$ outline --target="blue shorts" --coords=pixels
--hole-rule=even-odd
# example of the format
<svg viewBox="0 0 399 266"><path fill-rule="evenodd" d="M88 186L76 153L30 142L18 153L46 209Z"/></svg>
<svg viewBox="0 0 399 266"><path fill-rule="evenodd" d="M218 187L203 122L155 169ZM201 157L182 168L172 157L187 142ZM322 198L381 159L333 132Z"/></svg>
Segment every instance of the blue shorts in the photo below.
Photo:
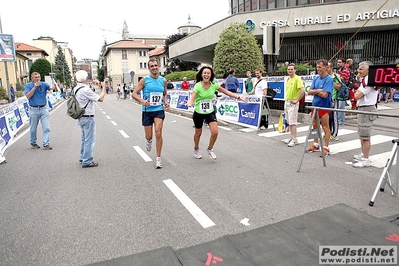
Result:
<svg viewBox="0 0 399 266"><path fill-rule="evenodd" d="M143 112L142 115L142 125L145 126L151 126L154 122L154 118L159 118L163 120L165 119L165 115L164 110L160 110L160 111L147 112Z"/></svg>

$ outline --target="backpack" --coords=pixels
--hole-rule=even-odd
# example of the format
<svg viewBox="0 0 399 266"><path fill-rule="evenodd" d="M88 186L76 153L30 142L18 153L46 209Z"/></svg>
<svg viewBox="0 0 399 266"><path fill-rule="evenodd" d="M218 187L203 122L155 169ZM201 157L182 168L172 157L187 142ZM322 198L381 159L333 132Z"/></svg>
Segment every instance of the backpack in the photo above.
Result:
<svg viewBox="0 0 399 266"><path fill-rule="evenodd" d="M341 87L339 91L337 93L337 99L340 100L348 100L349 98L349 88L342 79L338 79L337 75L335 73L334 75L337 80L338 80L341 85Z"/></svg>
<svg viewBox="0 0 399 266"><path fill-rule="evenodd" d="M72 89L71 95L67 102L67 114L74 119L78 119L82 117L82 116L85 112L85 108L87 107L88 102L84 108L81 108L75 96L80 89L84 87L83 85L76 90L76 92Z"/></svg>

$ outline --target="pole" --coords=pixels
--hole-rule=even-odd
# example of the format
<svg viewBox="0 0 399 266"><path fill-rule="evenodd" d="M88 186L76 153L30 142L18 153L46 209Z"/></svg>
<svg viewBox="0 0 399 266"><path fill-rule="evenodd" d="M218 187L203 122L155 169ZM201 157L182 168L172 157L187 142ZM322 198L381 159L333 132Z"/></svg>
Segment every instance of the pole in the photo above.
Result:
<svg viewBox="0 0 399 266"><path fill-rule="evenodd" d="M9 102L11 102L11 95L10 84L8 72L8 68L7 61L4 61L4 66L6 78L6 82L8 94ZM1 16L0 17L0 34L4 33L2 31Z"/></svg>

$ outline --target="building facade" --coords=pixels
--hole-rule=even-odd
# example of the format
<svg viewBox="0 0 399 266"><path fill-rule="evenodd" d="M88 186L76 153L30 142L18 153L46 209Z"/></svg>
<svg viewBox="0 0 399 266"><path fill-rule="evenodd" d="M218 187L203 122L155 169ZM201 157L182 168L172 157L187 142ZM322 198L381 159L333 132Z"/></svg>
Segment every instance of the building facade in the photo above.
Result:
<svg viewBox="0 0 399 266"><path fill-rule="evenodd" d="M334 60L339 57L352 58L357 63L364 60L370 60L377 64L394 63L399 63L399 7L397 1L373 0L353 1L303 0L281 0L253 0L249 1L239 0L231 0L231 11L232 15L218 22L200 30L173 44L169 48L169 57L187 61L193 61L212 65L214 54L214 49L223 30L235 22L242 22L247 24L262 48L264 43L264 32L271 28L277 30L279 34L278 45L275 49L275 54L265 56L265 63L268 73L272 73L274 67L282 65L286 62L303 63L307 62L314 65L315 61L321 58ZM269 47L271 41L269 37L264 46Z"/></svg>

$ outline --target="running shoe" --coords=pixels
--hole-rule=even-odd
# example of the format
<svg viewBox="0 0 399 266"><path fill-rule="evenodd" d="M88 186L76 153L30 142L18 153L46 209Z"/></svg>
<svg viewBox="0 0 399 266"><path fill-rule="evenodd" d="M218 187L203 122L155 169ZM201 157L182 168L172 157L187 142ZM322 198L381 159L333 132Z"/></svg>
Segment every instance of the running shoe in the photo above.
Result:
<svg viewBox="0 0 399 266"><path fill-rule="evenodd" d="M363 157L363 159L358 161L354 163L353 164L352 166L356 168L360 168L369 167L371 166L371 161L368 159L364 159Z"/></svg>
<svg viewBox="0 0 399 266"><path fill-rule="evenodd" d="M320 147L315 145L316 144L312 144L308 150L307 149L307 153L311 153L316 152L320 150Z"/></svg>
<svg viewBox="0 0 399 266"><path fill-rule="evenodd" d="M43 149L46 150L52 150L52 146L51 148L48 144L47 146L44 146Z"/></svg>
<svg viewBox="0 0 399 266"><path fill-rule="evenodd" d="M163 168L161 157L157 157L156 160L156 169L160 169Z"/></svg>
<svg viewBox="0 0 399 266"><path fill-rule="evenodd" d="M292 138L288 138L290 139L285 139L282 141L286 144L289 144L291 142Z"/></svg>
<svg viewBox="0 0 399 266"><path fill-rule="evenodd" d="M146 145L146 149L148 152L151 151L152 145L152 140L147 140Z"/></svg>
<svg viewBox="0 0 399 266"><path fill-rule="evenodd" d="M298 143L297 139L291 139L291 140L288 144L287 143L288 147L293 147L297 145L298 145Z"/></svg>
<svg viewBox="0 0 399 266"><path fill-rule="evenodd" d="M330 141L338 141L339 140L338 136L331 136L330 139Z"/></svg>
<svg viewBox="0 0 399 266"><path fill-rule="evenodd" d="M329 155L330 155L330 151L329 147L324 146L323 149L325 158L326 157ZM320 153L320 157L322 157L322 153Z"/></svg>
<svg viewBox="0 0 399 266"><path fill-rule="evenodd" d="M201 159L202 157L201 153L200 153L199 149L194 149L194 155L196 159Z"/></svg>
<svg viewBox="0 0 399 266"><path fill-rule="evenodd" d="M354 160L355 160L359 161L364 159L363 155L364 157L364 154L362 153L360 154L358 154L353 156Z"/></svg>
<svg viewBox="0 0 399 266"><path fill-rule="evenodd" d="M211 149L207 148L207 151L211 159L216 160L217 158L216 154L214 153L213 149Z"/></svg>
<svg viewBox="0 0 399 266"><path fill-rule="evenodd" d="M31 144L32 148L34 149L38 149L41 147L36 144Z"/></svg>

